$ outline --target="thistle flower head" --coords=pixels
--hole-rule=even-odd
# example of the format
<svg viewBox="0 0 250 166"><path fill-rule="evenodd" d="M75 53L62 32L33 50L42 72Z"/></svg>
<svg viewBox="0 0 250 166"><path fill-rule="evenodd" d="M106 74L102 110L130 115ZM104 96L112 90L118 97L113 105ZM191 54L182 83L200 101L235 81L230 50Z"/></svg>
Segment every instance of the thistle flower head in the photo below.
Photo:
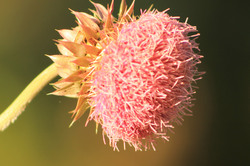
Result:
<svg viewBox="0 0 250 166"><path fill-rule="evenodd" d="M79 98L76 108L72 112L74 117L73 122L80 118L89 107L90 113L87 122L93 120L102 126L103 132L109 139L110 145L117 150L117 142L121 140L130 145L134 146L135 150L148 149L151 145L154 149L154 143L156 138L162 138L168 141L167 130L173 127L173 122L179 122L189 109L191 105L192 96L194 92L192 84L200 74L197 70L197 65L200 61L201 56L197 53L199 50L198 45L195 41L195 37L199 36L195 27L190 25L186 22L182 23L178 21L178 17L172 17L167 14L167 10L162 12L155 10L142 12L138 19L132 15L134 6L134 1L128 9L124 0L122 0L118 20L112 16L113 6L113 1L107 9L100 4L94 3L96 10L93 17L85 13L72 11L77 18L79 26L71 30L60 30L59 32L64 39L59 41L58 48L62 55L54 55L48 56L58 65L58 73L63 78L54 84L56 90L53 94Z"/></svg>

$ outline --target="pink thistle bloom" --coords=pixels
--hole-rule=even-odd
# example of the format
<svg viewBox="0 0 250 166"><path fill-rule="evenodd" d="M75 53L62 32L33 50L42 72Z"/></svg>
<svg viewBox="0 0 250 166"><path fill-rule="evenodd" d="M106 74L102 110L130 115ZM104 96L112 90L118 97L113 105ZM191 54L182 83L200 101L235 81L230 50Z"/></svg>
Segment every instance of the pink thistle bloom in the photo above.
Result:
<svg viewBox="0 0 250 166"><path fill-rule="evenodd" d="M63 39L57 41L58 50L62 54L48 55L54 63L37 76L24 90L20 95L0 116L0 131L2 131L21 114L25 107L46 84L57 75L61 76L61 79L53 84L56 90L50 94L69 97L73 97L78 99L75 109L72 112L73 121L70 126L76 121L88 110L90 111L86 125L91 120L95 121L97 125L101 124L103 131L104 143L105 141L105 134L109 139L109 145L118 151L117 142L121 140L124 142L124 149L126 142L137 150L146 150L151 147L155 150L154 145L158 137L168 141L169 137L167 133L173 126L175 122L179 123L184 115L190 115L190 110L192 97L195 92L192 84L202 77L197 77L203 73L197 71L197 66L200 62L201 55L198 54L199 50L198 45L195 40L199 35L195 27L187 24L187 21L183 23L178 21L178 17L172 17L167 14L167 10L160 12L156 10L141 12L141 16L137 19L133 14L134 6L134 0L128 8L125 1L126 0L122 0L117 20L112 14L114 7L114 1L106 8L100 4L92 2L97 10L92 10L93 16L83 12L71 11L76 16L78 26L72 29L67 29L57 30Z"/></svg>
<svg viewBox="0 0 250 166"><path fill-rule="evenodd" d="M138 20L134 20L122 27L118 34L117 40L111 42L102 52L102 58L100 62L101 69L95 73L93 80L92 91L94 95L91 99L91 106L95 109L90 116L90 118L101 124L104 132L110 140L110 145L117 150L117 141L122 140L135 147L135 150L147 149L150 146L154 147L155 138L162 138L168 140L166 133L169 128L173 128L172 124L182 118L182 117L191 105L191 98L194 93L191 83L195 81L194 77L200 73L197 70L196 64L200 63L201 56L195 53L195 50L199 50L198 45L188 34L191 32L197 32L196 28L186 23L179 22L176 17L171 17L165 12L151 11L142 13ZM200 35L196 34L191 37Z"/></svg>

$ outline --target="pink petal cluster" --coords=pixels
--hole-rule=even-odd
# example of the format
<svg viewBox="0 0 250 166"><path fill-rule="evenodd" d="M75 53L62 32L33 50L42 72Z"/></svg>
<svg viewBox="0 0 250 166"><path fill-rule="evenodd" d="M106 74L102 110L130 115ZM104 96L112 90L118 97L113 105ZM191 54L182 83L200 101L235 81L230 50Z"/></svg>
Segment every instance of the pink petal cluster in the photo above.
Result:
<svg viewBox="0 0 250 166"><path fill-rule="evenodd" d="M177 17L171 17L165 12L150 11L142 13L138 20L134 20L123 26L118 35L117 40L112 41L103 51L99 69L94 75L92 88L93 96L90 101L91 106L94 108L90 118L101 124L105 135L109 138L109 144L117 150L117 141L122 140L135 147L135 151L154 147L155 138L162 138L168 140L167 131L169 128L173 128L172 124L182 118L186 113L191 105L192 95L194 92L191 83L195 82L195 76L199 75L196 64L200 63L201 56L196 53L200 51L197 44L194 37L199 36L195 27L188 24L179 22ZM190 32L196 35L190 36Z"/></svg>

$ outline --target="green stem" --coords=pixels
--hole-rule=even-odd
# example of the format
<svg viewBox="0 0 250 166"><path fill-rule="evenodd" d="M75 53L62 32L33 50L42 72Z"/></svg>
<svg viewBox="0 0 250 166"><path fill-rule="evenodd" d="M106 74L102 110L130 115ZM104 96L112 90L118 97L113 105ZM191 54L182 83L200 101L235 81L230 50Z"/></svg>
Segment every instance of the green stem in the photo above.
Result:
<svg viewBox="0 0 250 166"><path fill-rule="evenodd" d="M54 78L57 76L57 69L55 65L56 64L52 64L39 74L21 93L9 106L0 116L0 131L2 131L7 128L10 124L11 123L13 123L17 118L24 110L27 104L31 102L31 101L43 88L46 85Z"/></svg>

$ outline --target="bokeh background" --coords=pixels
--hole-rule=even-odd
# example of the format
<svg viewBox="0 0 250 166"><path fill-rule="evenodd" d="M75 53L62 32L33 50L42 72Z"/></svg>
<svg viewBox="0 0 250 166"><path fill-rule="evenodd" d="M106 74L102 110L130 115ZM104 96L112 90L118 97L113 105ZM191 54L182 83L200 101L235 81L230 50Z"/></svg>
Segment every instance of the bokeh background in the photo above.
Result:
<svg viewBox="0 0 250 166"><path fill-rule="evenodd" d="M198 82L199 89L197 91L195 105L192 109L194 116L185 118L182 126L176 125L175 134L170 133L171 138L170 142L158 141L157 151L135 152L133 148L129 148L125 151L121 147L119 152L115 152L107 145L103 144L101 133L95 135L95 126L93 122L84 128L86 115L71 128L67 128L71 121L68 111L73 109L76 103L76 99L45 95L54 89L48 86L36 97L14 124L0 134L0 166L78 166L82 165L123 166L177 166L246 165L250 155L249 129L250 125L249 102L249 55L250 39L249 26L247 22L249 18L249 11L242 2L215 0L162 0L154 1L136 0L135 15L139 15L139 9L146 9L153 3L155 8L161 11L170 7L169 14L173 16L181 16L181 21L185 21L185 17L189 17L189 24L197 26L201 36L198 41L200 44L201 52L205 57L203 63L199 66L201 71L206 71L204 79ZM0 0L0 112L4 110L31 80L52 61L43 54L57 54L58 52L53 40L60 38L55 29L70 28L76 26L75 19L68 8L78 11L86 11L90 8L94 8L88 0ZM114 15L118 12L120 0L116 0ZM96 0L95 2L106 4L111 2L104 0ZM133 0L127 0L128 5Z"/></svg>

